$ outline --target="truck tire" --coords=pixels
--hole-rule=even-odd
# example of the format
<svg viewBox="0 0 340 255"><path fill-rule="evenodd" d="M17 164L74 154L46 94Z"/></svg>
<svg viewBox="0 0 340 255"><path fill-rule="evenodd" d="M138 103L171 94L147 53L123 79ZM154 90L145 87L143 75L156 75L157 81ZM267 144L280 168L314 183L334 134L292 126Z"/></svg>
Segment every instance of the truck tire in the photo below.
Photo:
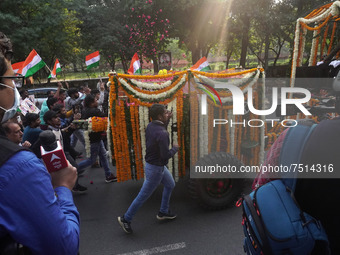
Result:
<svg viewBox="0 0 340 255"><path fill-rule="evenodd" d="M237 178L239 179L233 178L204 178L191 179L190 177L189 184L189 191L192 198L198 202L200 206L210 210L218 210L223 209L230 206L240 197L245 185L245 179ZM200 158L196 165L217 165L215 164L223 165L227 165L229 164L238 168L243 165L237 158L230 154L222 152L215 152Z"/></svg>

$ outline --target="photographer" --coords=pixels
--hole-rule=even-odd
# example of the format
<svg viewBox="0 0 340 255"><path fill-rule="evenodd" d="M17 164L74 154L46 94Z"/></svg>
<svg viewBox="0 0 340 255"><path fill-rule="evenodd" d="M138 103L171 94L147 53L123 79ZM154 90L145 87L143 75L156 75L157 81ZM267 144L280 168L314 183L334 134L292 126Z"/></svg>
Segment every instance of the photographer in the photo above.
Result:
<svg viewBox="0 0 340 255"><path fill-rule="evenodd" d="M1 143L0 152L2 156L0 160L0 248L15 242L21 244L29 250L31 254L50 255L76 255L79 248L79 214L74 204L71 190L75 183L77 176L75 167L69 166L56 172L48 173L44 165L33 153L18 146L6 139L2 130L0 130L0 137ZM15 115L20 98L19 94L14 84L15 80L23 83L23 77L16 77L11 66L12 48L11 41L0 31L0 123L4 123Z"/></svg>
<svg viewBox="0 0 340 255"><path fill-rule="evenodd" d="M107 152L104 147L103 138L106 134L105 132L92 132L89 134L90 144L90 158L80 162L79 165L79 171L80 171L94 164L96 161L97 156L99 156L100 162L104 170L105 174L105 182L108 183L112 182L116 182L117 180L116 176L114 176L110 169L108 160L106 154ZM98 104L97 99L92 95L86 95L84 102L84 109L82 113L82 119L87 119L91 117L105 117L105 115L97 108Z"/></svg>
<svg viewBox="0 0 340 255"><path fill-rule="evenodd" d="M65 106L67 111L71 110L75 107L74 106L82 104L82 103L84 99L85 95L79 92L77 88L70 88L68 91L68 93L69 97L67 98L65 102Z"/></svg>
<svg viewBox="0 0 340 255"><path fill-rule="evenodd" d="M73 110L73 114L76 115L78 114L81 115L81 111L83 107L83 102L85 95L85 94L79 92L77 88L71 88L67 91L69 96L66 100L65 107L67 111ZM85 141L84 134L82 129L76 129L73 133L71 137L71 146L74 148L76 145L78 140L82 143L85 148Z"/></svg>

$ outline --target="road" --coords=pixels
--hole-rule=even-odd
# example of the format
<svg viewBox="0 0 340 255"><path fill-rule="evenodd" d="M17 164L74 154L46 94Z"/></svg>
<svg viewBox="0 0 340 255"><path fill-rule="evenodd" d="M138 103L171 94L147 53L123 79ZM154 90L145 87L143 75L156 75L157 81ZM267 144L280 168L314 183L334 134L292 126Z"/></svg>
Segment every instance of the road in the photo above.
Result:
<svg viewBox="0 0 340 255"><path fill-rule="evenodd" d="M81 221L80 255L153 254L163 253L168 254L229 254L234 255L243 254L243 235L241 221L241 208L233 207L218 211L208 211L200 207L189 197L187 186L187 179L182 179L176 184L171 201L171 210L176 212L178 216L175 220L167 222L160 222L155 218L159 208L161 199L162 187L159 187L138 212L132 222L133 234L129 235L123 231L117 221L117 217L123 214L137 194L142 185L142 181L129 181L122 183L105 183L103 168L89 168L80 179L80 183L88 187L88 191L82 194L74 193L74 199L80 213Z"/></svg>

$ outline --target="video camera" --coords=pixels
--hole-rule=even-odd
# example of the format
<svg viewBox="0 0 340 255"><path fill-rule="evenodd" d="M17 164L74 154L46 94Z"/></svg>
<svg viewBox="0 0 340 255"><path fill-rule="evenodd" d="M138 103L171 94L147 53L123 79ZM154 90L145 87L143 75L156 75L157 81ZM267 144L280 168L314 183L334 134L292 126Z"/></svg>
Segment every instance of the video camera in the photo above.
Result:
<svg viewBox="0 0 340 255"><path fill-rule="evenodd" d="M87 130L88 128L88 121L86 120L73 120L72 123L76 125L76 128L81 129Z"/></svg>

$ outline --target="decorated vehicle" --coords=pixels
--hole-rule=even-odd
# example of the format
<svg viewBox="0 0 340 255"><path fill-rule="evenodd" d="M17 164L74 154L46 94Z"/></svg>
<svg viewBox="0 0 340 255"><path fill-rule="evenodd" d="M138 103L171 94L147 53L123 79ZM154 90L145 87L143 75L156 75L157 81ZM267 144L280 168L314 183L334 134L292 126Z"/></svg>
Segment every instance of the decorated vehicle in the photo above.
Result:
<svg viewBox="0 0 340 255"><path fill-rule="evenodd" d="M323 117L319 110L332 111L320 106L325 98L329 99L317 85L318 92L312 94L312 98L303 103L303 107L314 115L305 115L304 113L288 112L279 118L269 119L260 111L273 111L280 106L273 103L269 110L264 71L261 67L248 70L229 70L218 73L193 71L193 70L156 75L133 75L109 73L110 95L109 99L110 107L109 118L102 121L109 125L101 124L89 125L89 132L94 128L107 129L110 145L110 152L116 165L118 182L134 179L138 180L144 178L145 129L149 121L148 107L155 103L166 104L169 110L173 112L173 117L167 127L171 142L180 146L179 153L169 161L168 167L176 181L184 177L189 177L189 192L202 206L212 209L222 209L232 204L242 193L245 180L253 177L259 172L265 153L283 130L291 125L295 125L297 119L312 118L319 122ZM297 78L301 77L304 52L307 31L313 31L313 39L309 56L309 65L314 66L323 61L328 67L326 76L331 77L331 59L338 54L340 46L332 44L337 41L336 24L340 2L336 1L317 9L297 22L291 79L287 89L282 89L290 99L296 96L292 93ZM102 120L98 120L92 120L92 124ZM326 51L328 56L322 58Z"/></svg>
<svg viewBox="0 0 340 255"><path fill-rule="evenodd" d="M257 166L263 160L265 147L264 138L266 122L263 116L256 115L244 106L243 99L250 100L250 105L257 109L262 109L264 102L264 73L262 67L248 70L233 70L221 73L211 73L195 71L172 72L164 75L132 75L113 73L109 73L110 87L110 107L108 131L109 141L111 141L111 154L116 166L118 182L126 181L132 179L140 179L144 177L143 169L145 152L145 129L149 121L148 107L155 103L166 104L168 109L174 114L167 127L170 137L170 143L179 145L180 149L173 159L169 160L168 168L176 180L189 175L189 190L193 198L197 199L201 205L211 209L220 209L231 205L241 194L246 176L242 174L229 173L223 172L219 174L203 171L197 173L197 166L207 165L216 166L227 166L238 169L244 165L250 165ZM232 114L235 104L232 99L235 92L228 91L232 86L242 94L242 105L244 111L242 115ZM227 83L227 88L220 86ZM206 114L201 114L204 107ZM217 126L216 121L222 122Z"/></svg>
<svg viewBox="0 0 340 255"><path fill-rule="evenodd" d="M295 31L294 47L291 72L290 87L308 87L312 92L312 98L309 103L310 109L312 116L306 116L302 114L297 114L296 118L311 118L318 122L322 119L336 117L334 105L336 100L340 101L340 90L339 86L333 86L339 81L340 59L339 26L338 26L340 10L340 1L335 1L318 7L302 18L297 19ZM311 42L307 40L311 37Z"/></svg>

